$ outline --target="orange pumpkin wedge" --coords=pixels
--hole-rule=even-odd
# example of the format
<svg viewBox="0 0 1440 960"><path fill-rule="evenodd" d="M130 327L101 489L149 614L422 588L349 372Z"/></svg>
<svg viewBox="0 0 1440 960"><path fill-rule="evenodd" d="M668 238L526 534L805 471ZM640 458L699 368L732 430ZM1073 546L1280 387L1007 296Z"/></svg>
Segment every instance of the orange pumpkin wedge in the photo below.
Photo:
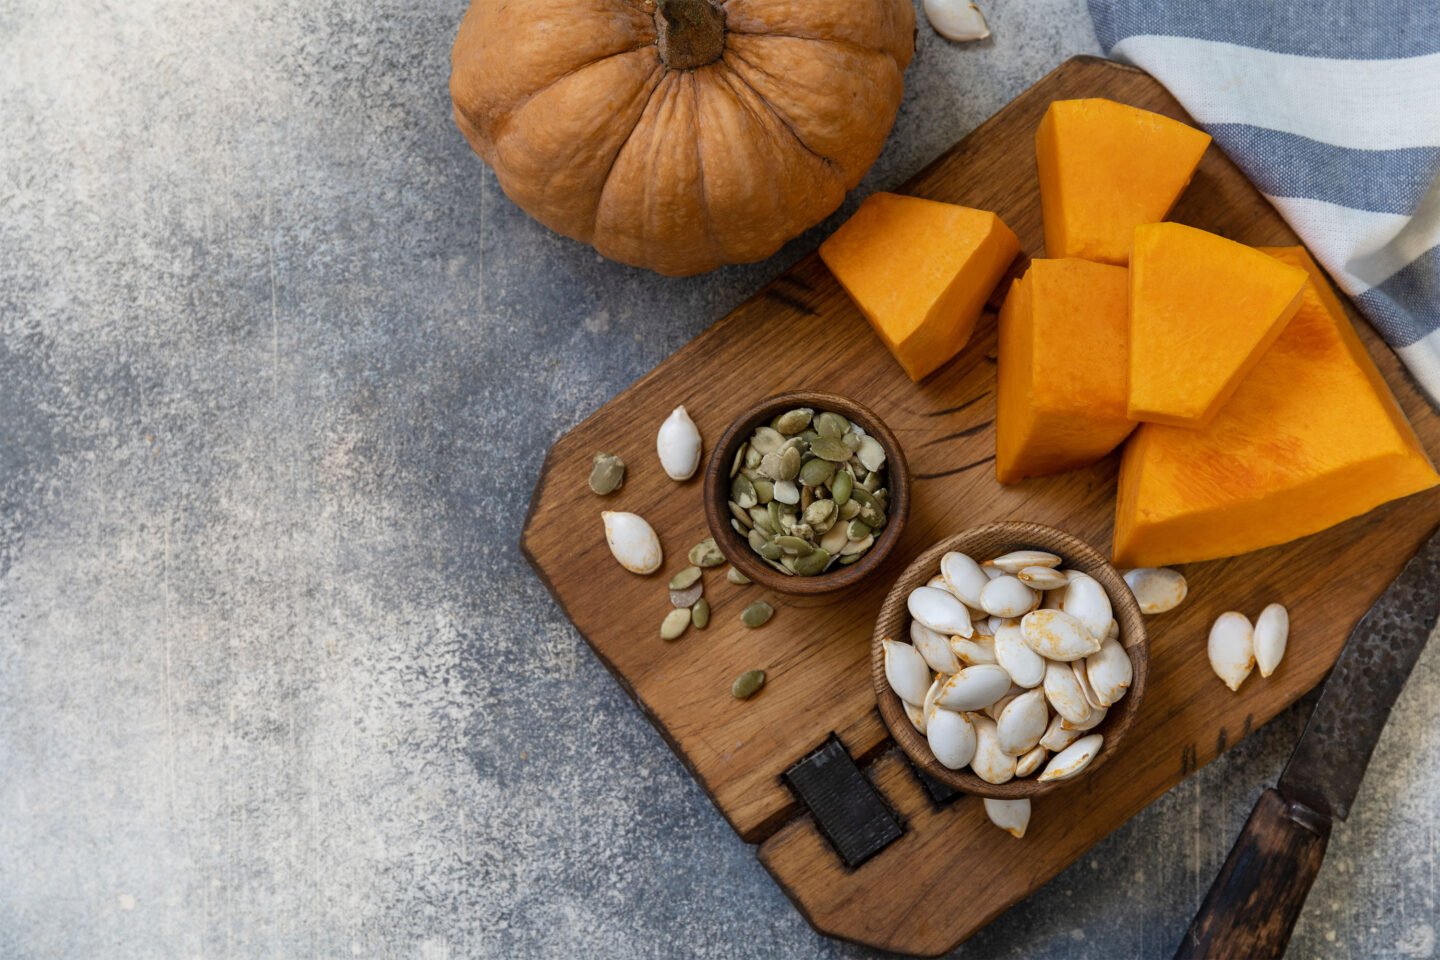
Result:
<svg viewBox="0 0 1440 960"><path fill-rule="evenodd" d="M1207 429L1142 424L1125 447L1119 479L1114 548L1115 563L1128 567L1159 566L1236 555L1313 534L1390 501L1436 486L1440 478L1324 277L1303 247L1265 248L1267 254L1307 273L1302 303L1295 317Z"/></svg>
<svg viewBox="0 0 1440 960"><path fill-rule="evenodd" d="M1128 414L1134 420L1197 427L1210 422L1298 310L1307 279L1305 271L1226 238L1177 223L1155 223L1136 228L1130 274L1130 363Z"/></svg>
<svg viewBox="0 0 1440 960"><path fill-rule="evenodd" d="M1018 239L996 214L952 204L887 193L876 193L865 199L852 217L820 245L819 254L912 380L919 381L955 356L969 339L986 301L1019 251Z"/></svg>
<svg viewBox="0 0 1440 960"><path fill-rule="evenodd" d="M1168 117L1104 99L1081 99L1052 102L1038 128L1036 144L1047 257L1056 258L1077 257L1120 265L1127 264L1135 226L1163 220L1190 181L1211 139L1208 134Z"/></svg>
<svg viewBox="0 0 1440 960"><path fill-rule="evenodd" d="M1126 269L1077 259L1033 260L1026 274L1014 282L1000 314L996 430L996 474L1001 484L1078 468L1102 458L1122 442L1136 426L1126 415L1128 345Z"/></svg>

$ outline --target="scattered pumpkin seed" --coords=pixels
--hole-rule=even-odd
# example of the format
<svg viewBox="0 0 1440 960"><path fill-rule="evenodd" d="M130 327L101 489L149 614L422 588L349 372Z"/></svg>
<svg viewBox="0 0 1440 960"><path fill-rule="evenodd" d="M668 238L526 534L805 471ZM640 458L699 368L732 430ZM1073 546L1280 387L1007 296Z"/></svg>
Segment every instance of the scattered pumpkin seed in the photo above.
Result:
<svg viewBox="0 0 1440 960"><path fill-rule="evenodd" d="M731 689L732 696L737 699L744 700L749 698L758 692L764 685L766 678L766 673L762 670L750 670L741 674L733 681Z"/></svg>
<svg viewBox="0 0 1440 960"><path fill-rule="evenodd" d="M612 454L602 452L595 455L588 483L592 492L598 495L605 496L623 487L626 466L621 458Z"/></svg>
<svg viewBox="0 0 1440 960"><path fill-rule="evenodd" d="M710 607L708 601L702 598L694 604L690 611L693 624L697 629L702 630L707 629L710 618Z"/></svg>
<svg viewBox="0 0 1440 960"><path fill-rule="evenodd" d="M673 589L669 591L670 601L673 607L680 608L692 608L701 597L703 592L703 583L698 581L690 587L682 589Z"/></svg>
<svg viewBox="0 0 1440 960"><path fill-rule="evenodd" d="M702 568L710 568L718 566L724 563L724 557L712 536L703 540L690 549L688 558L692 564Z"/></svg>
<svg viewBox="0 0 1440 960"><path fill-rule="evenodd" d="M700 566L688 566L673 576L669 583L669 589L674 590L685 590L700 580L702 573Z"/></svg>
<svg viewBox="0 0 1440 960"><path fill-rule="evenodd" d="M814 413L811 408L796 408L776 417L771 426L782 434L788 436L799 434L809 427Z"/></svg>
<svg viewBox="0 0 1440 960"><path fill-rule="evenodd" d="M679 638L691 623L692 614L690 608L677 608L671 610L663 620L660 630L660 635L663 640L672 641Z"/></svg>
<svg viewBox="0 0 1440 960"><path fill-rule="evenodd" d="M732 566L727 569L726 577L728 582L735 585L747 585L752 582L747 576L734 566Z"/></svg>
<svg viewBox="0 0 1440 960"><path fill-rule="evenodd" d="M743 609L741 616L742 623L749 628L758 628L770 620L774 612L773 608L767 603L763 601L755 601Z"/></svg>

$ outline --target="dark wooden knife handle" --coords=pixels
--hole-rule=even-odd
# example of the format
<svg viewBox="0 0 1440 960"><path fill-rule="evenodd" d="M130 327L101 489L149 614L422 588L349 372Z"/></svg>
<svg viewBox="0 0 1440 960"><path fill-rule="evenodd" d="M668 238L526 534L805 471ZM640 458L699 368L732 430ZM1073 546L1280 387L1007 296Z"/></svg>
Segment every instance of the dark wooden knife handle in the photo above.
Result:
<svg viewBox="0 0 1440 960"><path fill-rule="evenodd" d="M1255 958L1273 958L1282 956L1321 864L1330 834L1330 819L1300 803L1288 800L1273 788L1263 792L1175 954L1177 960Z"/></svg>

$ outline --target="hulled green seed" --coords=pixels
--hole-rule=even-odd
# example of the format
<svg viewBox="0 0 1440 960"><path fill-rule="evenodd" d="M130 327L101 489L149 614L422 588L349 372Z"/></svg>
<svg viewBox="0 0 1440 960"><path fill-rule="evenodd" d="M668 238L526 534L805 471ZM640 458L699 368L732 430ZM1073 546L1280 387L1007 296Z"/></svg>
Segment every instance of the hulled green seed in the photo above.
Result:
<svg viewBox="0 0 1440 960"><path fill-rule="evenodd" d="M871 535L871 528L863 521L857 519L851 521L847 527L847 538L851 540L858 541L862 540Z"/></svg>
<svg viewBox="0 0 1440 960"><path fill-rule="evenodd" d="M691 623L692 614L690 608L677 608L671 610L663 620L660 630L660 635L663 640L672 641L679 638Z"/></svg>
<svg viewBox="0 0 1440 960"><path fill-rule="evenodd" d="M815 487L829 483L835 473L836 467L834 463L817 457L803 464L799 473L800 482L807 487Z"/></svg>
<svg viewBox="0 0 1440 960"><path fill-rule="evenodd" d="M801 470L801 455L798 449L791 447L786 449L780 454L779 473L777 480L789 481L794 480Z"/></svg>
<svg viewBox="0 0 1440 960"><path fill-rule="evenodd" d="M774 485L772 481L764 478L757 478L752 481L758 504L763 506L774 500Z"/></svg>
<svg viewBox="0 0 1440 960"><path fill-rule="evenodd" d="M842 416L833 412L827 411L818 415L815 419L815 427L820 437L838 439L842 437L849 429L849 422Z"/></svg>
<svg viewBox="0 0 1440 960"><path fill-rule="evenodd" d="M758 504L755 488L751 480L741 473L732 480L730 492L732 500L742 508L747 509Z"/></svg>
<svg viewBox="0 0 1440 960"><path fill-rule="evenodd" d="M766 678L765 670L750 670L741 674L733 681L731 689L732 696L737 699L744 700L749 698L758 692L764 686Z"/></svg>
<svg viewBox="0 0 1440 960"><path fill-rule="evenodd" d="M801 433L810 425L814 412L811 408L796 408L780 415L772 422L772 427L782 434L788 437Z"/></svg>
<svg viewBox="0 0 1440 960"><path fill-rule="evenodd" d="M702 598L694 604L691 610L692 620L696 629L703 630L707 628L710 618L710 607L708 601Z"/></svg>
<svg viewBox="0 0 1440 960"><path fill-rule="evenodd" d="M742 622L746 627L754 629L762 626L770 620L774 612L773 608L767 603L763 601L755 601L745 607L741 615Z"/></svg>
<svg viewBox="0 0 1440 960"><path fill-rule="evenodd" d="M752 582L747 576L734 566L732 566L727 569L726 577L728 582L735 585L747 585Z"/></svg>
<svg viewBox="0 0 1440 960"><path fill-rule="evenodd" d="M797 575L812 576L823 572L830 562L831 554L822 548L817 548L807 554L796 558L793 569Z"/></svg>
<svg viewBox="0 0 1440 960"><path fill-rule="evenodd" d="M834 474L830 483L831 497L839 507L843 507L847 504L851 497L854 480L853 476L848 470L840 469Z"/></svg>
<svg viewBox="0 0 1440 960"><path fill-rule="evenodd" d="M690 587L700 580L702 573L700 566L688 566L673 576L669 583L669 589L674 590L683 590Z"/></svg>
<svg viewBox="0 0 1440 960"><path fill-rule="evenodd" d="M851 452L840 440L821 436L811 444L811 452L820 458L835 463L845 463L851 458Z"/></svg>
<svg viewBox="0 0 1440 960"><path fill-rule="evenodd" d="M619 457L612 454L602 452L595 455L588 483L592 492L600 496L608 495L623 486L625 471L625 464Z"/></svg>
<svg viewBox="0 0 1440 960"><path fill-rule="evenodd" d="M813 528L821 528L828 529L836 514L837 508L833 500L823 499L812 502L806 509L804 513L804 521Z"/></svg>
<svg viewBox="0 0 1440 960"><path fill-rule="evenodd" d="M724 563L724 557L713 538L706 538L691 548L688 558L692 564L702 568L710 568L718 566Z"/></svg>
<svg viewBox="0 0 1440 960"><path fill-rule="evenodd" d="M776 537L773 543L786 553L793 555L804 555L812 552L815 548L803 538L791 535Z"/></svg>

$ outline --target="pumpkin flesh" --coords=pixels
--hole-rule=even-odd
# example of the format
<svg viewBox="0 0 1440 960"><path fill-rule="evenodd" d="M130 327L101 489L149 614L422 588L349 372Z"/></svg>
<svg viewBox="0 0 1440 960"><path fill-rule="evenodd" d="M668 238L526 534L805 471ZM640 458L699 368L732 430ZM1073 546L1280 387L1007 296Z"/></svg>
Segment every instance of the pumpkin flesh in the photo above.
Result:
<svg viewBox="0 0 1440 960"><path fill-rule="evenodd" d="M1123 442L1136 426L1126 415L1128 347L1128 280L1125 268L1075 259L1032 261L1026 274L1014 282L1000 313L996 421L996 475L1001 484L1080 468L1102 458Z"/></svg>
<svg viewBox="0 0 1440 960"><path fill-rule="evenodd" d="M1266 248L1264 252L1308 274L1301 305L1293 319L1210 425L1202 430L1144 423L1127 443L1120 472L1114 543L1114 562L1127 567L1159 566L1231 556L1282 543L1323 530L1388 502L1436 486L1440 478L1324 277L1302 247Z"/></svg>

